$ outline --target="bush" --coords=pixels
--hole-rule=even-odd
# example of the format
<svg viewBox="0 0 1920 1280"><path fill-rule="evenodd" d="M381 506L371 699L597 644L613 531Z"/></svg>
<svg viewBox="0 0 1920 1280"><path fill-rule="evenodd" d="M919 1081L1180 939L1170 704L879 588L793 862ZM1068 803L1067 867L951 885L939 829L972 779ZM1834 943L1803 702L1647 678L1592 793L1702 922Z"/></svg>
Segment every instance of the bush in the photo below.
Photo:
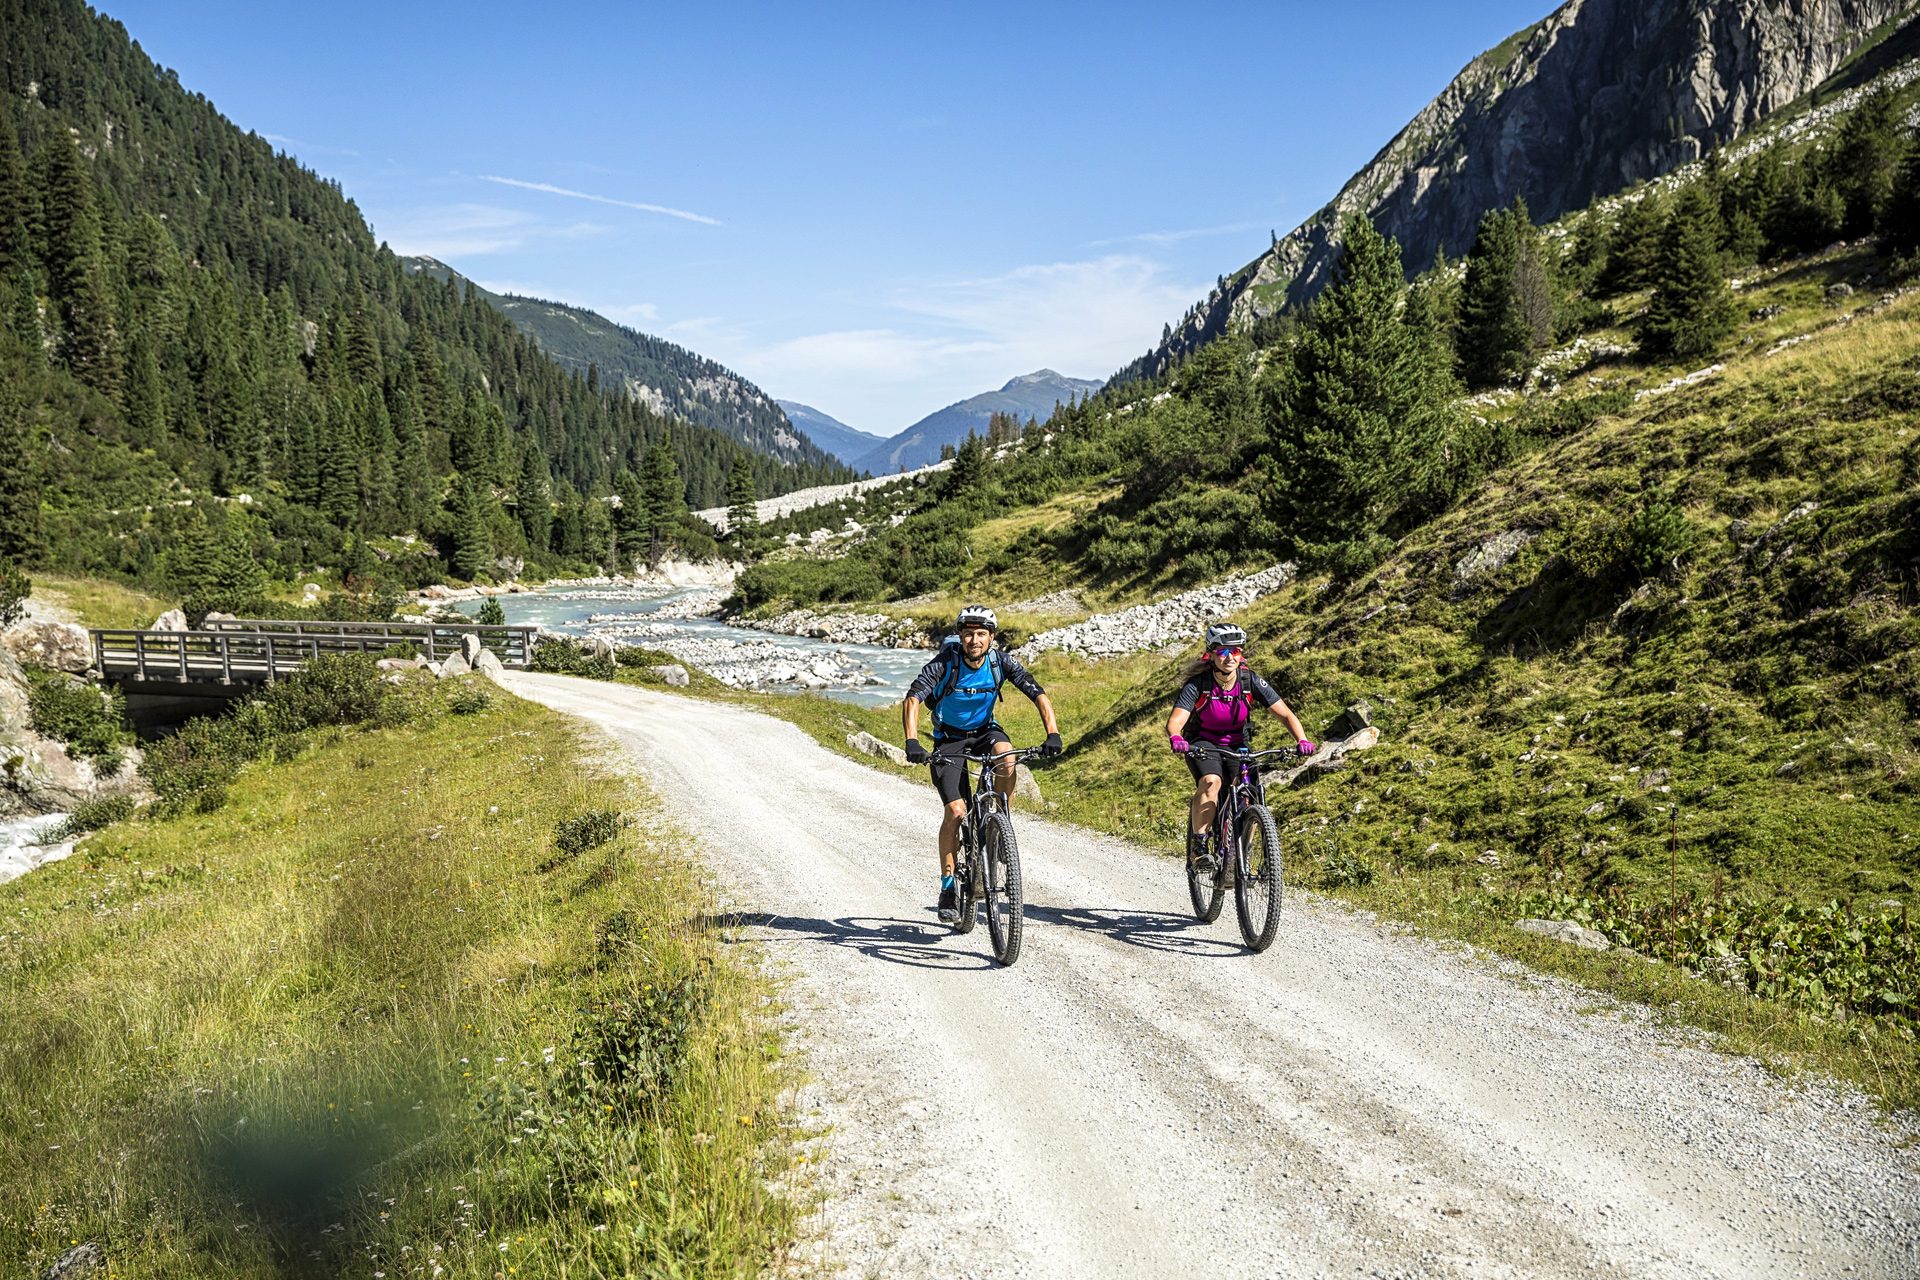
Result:
<svg viewBox="0 0 1920 1280"><path fill-rule="evenodd" d="M487 596L476 613L475 622L484 625L505 625L506 621L503 607L496 596Z"/></svg>
<svg viewBox="0 0 1920 1280"><path fill-rule="evenodd" d="M8 627L22 618L25 612L25 603L31 591L31 581L25 573L12 565L0 564L0 628Z"/></svg>
<svg viewBox="0 0 1920 1280"><path fill-rule="evenodd" d="M648 1110L670 1092L682 1073L686 1059L687 1039L707 998L704 985L695 977L685 977L673 982L642 986L641 990L583 1009L573 1047L585 1069L583 1073L595 1081L624 1086Z"/></svg>
<svg viewBox="0 0 1920 1280"><path fill-rule="evenodd" d="M325 725L345 725L367 723L379 719L390 688L382 683L374 657L361 654L325 655L305 663L292 677L271 687L260 699L280 732L294 733Z"/></svg>
<svg viewBox="0 0 1920 1280"><path fill-rule="evenodd" d="M1678 506L1660 499L1653 499L1625 518L1598 508L1586 512L1571 525L1560 547L1561 559L1579 576L1592 582L1639 581L1656 574L1685 556L1697 540L1698 531Z"/></svg>
<svg viewBox="0 0 1920 1280"><path fill-rule="evenodd" d="M561 821L554 829L553 840L556 853L554 862L573 857L613 840L628 824L628 819L617 811L605 809L594 809Z"/></svg>
<svg viewBox="0 0 1920 1280"><path fill-rule="evenodd" d="M534 650L530 662L531 669L537 672L572 675L598 679L611 679L615 674L615 659L602 655L595 655L582 643L574 639L549 637L540 642Z"/></svg>
<svg viewBox="0 0 1920 1280"><path fill-rule="evenodd" d="M474 715L482 713L490 708L492 701L490 695L485 691L467 684L461 684L450 693L448 699L448 708L455 715Z"/></svg>
<svg viewBox="0 0 1920 1280"><path fill-rule="evenodd" d="M273 739L262 715L247 717L232 714L220 717L195 719L149 748L139 769L156 793L155 811L161 816L212 812L225 804L227 789L243 765L260 756Z"/></svg>
<svg viewBox="0 0 1920 1280"><path fill-rule="evenodd" d="M136 807L132 796L122 794L101 797L76 806L54 833L54 839L65 840L127 820L134 816Z"/></svg>
<svg viewBox="0 0 1920 1280"><path fill-rule="evenodd" d="M1363 887L1372 883L1377 873L1374 864L1364 856L1349 849L1343 844L1335 844L1325 855L1321 878L1322 886L1331 889L1346 887Z"/></svg>
<svg viewBox="0 0 1920 1280"><path fill-rule="evenodd" d="M55 672L37 671L28 672L30 717L35 731L63 742L73 754L92 760L98 769L108 774L118 772L126 749L134 740L125 718L124 699L117 691L103 690L87 682Z"/></svg>

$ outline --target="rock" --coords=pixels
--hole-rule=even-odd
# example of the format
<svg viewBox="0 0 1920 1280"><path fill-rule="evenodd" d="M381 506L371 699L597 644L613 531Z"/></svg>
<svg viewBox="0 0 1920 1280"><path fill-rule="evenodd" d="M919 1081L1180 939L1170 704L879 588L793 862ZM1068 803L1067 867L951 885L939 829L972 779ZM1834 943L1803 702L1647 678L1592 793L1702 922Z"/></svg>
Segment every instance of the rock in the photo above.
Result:
<svg viewBox="0 0 1920 1280"><path fill-rule="evenodd" d="M1040 633L1014 652L1025 662L1054 649L1093 660L1128 653L1159 649L1178 644L1198 644L1208 621L1226 616L1248 604L1287 585L1294 578L1295 566L1289 562L1249 575L1234 578L1115 613L1096 615L1082 622Z"/></svg>
<svg viewBox="0 0 1920 1280"><path fill-rule="evenodd" d="M218 611L210 611L203 617L203 624L234 622L238 620L235 614Z"/></svg>
<svg viewBox="0 0 1920 1280"><path fill-rule="evenodd" d="M506 669L499 657L490 650L482 648L471 664L475 672L489 679L499 681L506 673Z"/></svg>
<svg viewBox="0 0 1920 1280"><path fill-rule="evenodd" d="M1328 729L1328 737L1336 739L1350 739L1371 725L1371 706L1363 700L1347 706Z"/></svg>
<svg viewBox="0 0 1920 1280"><path fill-rule="evenodd" d="M897 765L904 765L908 763L904 749L891 743L882 740L865 730L846 735L846 740L850 748L866 754L885 758Z"/></svg>
<svg viewBox="0 0 1920 1280"><path fill-rule="evenodd" d="M155 631L180 632L188 630L187 620L183 610L176 608L167 611L158 616L148 629Z"/></svg>
<svg viewBox="0 0 1920 1280"><path fill-rule="evenodd" d="M76 624L46 621L18 622L0 637L0 641L19 663L76 674L88 671L93 661L92 642L88 631Z"/></svg>
<svg viewBox="0 0 1920 1280"><path fill-rule="evenodd" d="M1569 921L1542 919L1522 919L1514 922L1514 927L1520 930L1584 948L1599 951L1609 951L1613 944L1599 931Z"/></svg>
<svg viewBox="0 0 1920 1280"><path fill-rule="evenodd" d="M1014 794L1016 798L1023 799L1044 808L1046 803L1042 792L1032 772L1025 763L1020 763L1015 766Z"/></svg>
<svg viewBox="0 0 1920 1280"><path fill-rule="evenodd" d="M1502 860L1497 850L1486 849L1475 860L1477 864L1488 866L1497 867L1501 864Z"/></svg>
<svg viewBox="0 0 1920 1280"><path fill-rule="evenodd" d="M418 669L426 664L423 659L415 658L390 658L380 658L376 662L376 669L385 672L405 672Z"/></svg>
<svg viewBox="0 0 1920 1280"><path fill-rule="evenodd" d="M1378 743L1380 736L1378 728L1369 726L1345 739L1322 743L1312 757L1296 766L1273 775L1271 785L1278 788L1307 785L1318 773L1336 771L1348 767L1347 756L1353 753L1370 749Z"/></svg>
<svg viewBox="0 0 1920 1280"><path fill-rule="evenodd" d="M1516 554L1537 536L1535 530L1515 529L1487 538L1455 565L1454 576L1456 582L1463 584L1496 572L1506 566Z"/></svg>
<svg viewBox="0 0 1920 1280"><path fill-rule="evenodd" d="M460 653L470 667L476 666L480 653L486 648L478 635L472 632L462 633L460 640Z"/></svg>
<svg viewBox="0 0 1920 1280"><path fill-rule="evenodd" d="M690 674L685 666L678 664L656 664L647 668L649 672L661 678L666 684L676 687L687 687L690 683Z"/></svg>
<svg viewBox="0 0 1920 1280"><path fill-rule="evenodd" d="M616 656L614 643L603 635L589 635L580 641L589 658L614 660Z"/></svg>
<svg viewBox="0 0 1920 1280"><path fill-rule="evenodd" d="M1837 282L1827 287L1825 294L1828 301L1836 301L1851 297L1854 292L1852 286L1844 282Z"/></svg>
<svg viewBox="0 0 1920 1280"><path fill-rule="evenodd" d="M42 1280L77 1280L81 1277L92 1275L106 1266L106 1256L102 1246L90 1240L70 1248L42 1273Z"/></svg>
<svg viewBox="0 0 1920 1280"><path fill-rule="evenodd" d="M471 673L473 669L462 654L454 654L445 659L435 670L436 677L443 679Z"/></svg>
<svg viewBox="0 0 1920 1280"><path fill-rule="evenodd" d="M452 598L454 594L453 590L444 584L432 584L422 589L418 594L420 599L431 601L446 600Z"/></svg>

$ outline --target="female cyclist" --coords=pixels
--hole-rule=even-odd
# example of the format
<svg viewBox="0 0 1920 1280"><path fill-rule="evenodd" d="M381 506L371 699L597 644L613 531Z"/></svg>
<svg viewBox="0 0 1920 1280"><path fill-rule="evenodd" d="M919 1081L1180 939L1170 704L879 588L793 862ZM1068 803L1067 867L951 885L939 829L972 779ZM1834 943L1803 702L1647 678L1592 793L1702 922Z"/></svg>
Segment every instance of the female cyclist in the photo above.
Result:
<svg viewBox="0 0 1920 1280"><path fill-rule="evenodd" d="M1166 725L1171 750L1185 757L1196 784L1189 815L1188 860L1202 874L1217 869L1217 854L1211 846L1211 830L1222 787L1231 764L1227 752L1247 744L1255 699L1286 724L1304 757L1316 751L1293 711L1267 682L1242 666L1246 634L1238 625L1214 622L1205 630L1206 653L1190 665ZM1184 735L1191 729L1192 742Z"/></svg>

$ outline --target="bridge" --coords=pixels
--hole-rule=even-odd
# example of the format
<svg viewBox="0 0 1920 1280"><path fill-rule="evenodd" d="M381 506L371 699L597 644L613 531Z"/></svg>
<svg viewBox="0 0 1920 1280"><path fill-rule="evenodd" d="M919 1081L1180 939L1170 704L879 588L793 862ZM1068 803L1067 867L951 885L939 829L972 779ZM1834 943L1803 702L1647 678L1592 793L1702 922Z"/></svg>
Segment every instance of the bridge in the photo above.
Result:
<svg viewBox="0 0 1920 1280"><path fill-rule="evenodd" d="M461 651L465 635L473 635L507 667L528 668L539 628L531 626L419 623L382 623L241 619L207 621L201 629L186 631L95 629L91 631L95 667L105 680L132 694L232 698L295 673L305 663L328 654L378 654L398 646L436 661Z"/></svg>

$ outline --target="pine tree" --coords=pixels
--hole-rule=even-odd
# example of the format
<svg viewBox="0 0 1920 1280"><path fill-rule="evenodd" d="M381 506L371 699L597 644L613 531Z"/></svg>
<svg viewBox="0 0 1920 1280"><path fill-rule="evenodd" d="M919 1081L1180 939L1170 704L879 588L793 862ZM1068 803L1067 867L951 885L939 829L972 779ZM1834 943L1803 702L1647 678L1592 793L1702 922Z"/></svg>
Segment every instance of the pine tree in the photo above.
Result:
<svg viewBox="0 0 1920 1280"><path fill-rule="evenodd" d="M252 611L264 593L265 582L253 541L252 521L243 506L231 502L227 507L221 535L213 551L212 562L206 579L211 607L230 612Z"/></svg>
<svg viewBox="0 0 1920 1280"><path fill-rule="evenodd" d="M414 396L403 391L397 398L393 417L395 440L394 484L402 527L416 529L424 523L428 515L439 503L428 455L424 425Z"/></svg>
<svg viewBox="0 0 1920 1280"><path fill-rule="evenodd" d="M26 407L18 391L0 379L0 459L6 460L0 464L0 561L21 564L37 561L42 550L41 506L42 502L42 481L41 450L37 447Z"/></svg>
<svg viewBox="0 0 1920 1280"><path fill-rule="evenodd" d="M1718 213L1707 190L1696 184L1685 189L1675 204L1662 237L1659 256L1654 267L1654 293L1640 328L1641 346L1651 354L1687 358L1705 356L1718 348L1733 331L1739 315L1725 277L1719 246L1723 236Z"/></svg>
<svg viewBox="0 0 1920 1280"><path fill-rule="evenodd" d="M986 468L986 446L979 436L970 430L966 438L953 453L953 465L949 468L942 487L943 497L957 498L973 492L983 481Z"/></svg>
<svg viewBox="0 0 1920 1280"><path fill-rule="evenodd" d="M1823 166L1845 209L1841 230L1847 237L1872 233L1890 196L1903 145L1892 90L1882 89L1861 102L1842 122Z"/></svg>
<svg viewBox="0 0 1920 1280"><path fill-rule="evenodd" d="M750 562L760 555L763 539L757 507L757 496L750 463L744 456L737 456L730 471L728 493L729 502L728 521L728 536L741 560Z"/></svg>
<svg viewBox="0 0 1920 1280"><path fill-rule="evenodd" d="M1518 300L1516 288L1522 253L1519 220L1512 209L1494 209L1483 214L1467 263L1460 308L1460 326L1457 344L1462 374L1470 387L1483 388L1510 381L1530 366L1531 334Z"/></svg>
<svg viewBox="0 0 1920 1280"><path fill-rule="evenodd" d="M319 508L329 520L343 528L359 528L361 490L359 472L359 449L350 410L339 394L329 399L319 435L318 462L318 488Z"/></svg>
<svg viewBox="0 0 1920 1280"><path fill-rule="evenodd" d="M60 317L59 355L64 366L85 384L117 398L121 374L115 325L105 274L100 223L91 180L73 138L63 128L50 138L43 154L44 182L41 212L49 291Z"/></svg>
<svg viewBox="0 0 1920 1280"><path fill-rule="evenodd" d="M135 334L125 391L125 413L131 441L138 447L152 449L164 444L168 434L166 391L152 341L144 332Z"/></svg>
<svg viewBox="0 0 1920 1280"><path fill-rule="evenodd" d="M1898 171L1882 214L1880 233L1889 252L1900 255L1911 255L1920 251L1920 143L1909 144L1907 153Z"/></svg>
<svg viewBox="0 0 1920 1280"><path fill-rule="evenodd" d="M31 265L31 244L29 228L31 222L30 197L26 170L8 112L0 109L0 280L14 280Z"/></svg>
<svg viewBox="0 0 1920 1280"><path fill-rule="evenodd" d="M1406 289L1397 242L1382 237L1365 217L1353 216L1342 225L1342 252L1333 281L1309 311L1291 354L1269 388L1271 454L1267 470L1272 496L1269 516L1281 540L1304 557L1348 572L1375 563L1390 545L1389 537L1439 496L1445 443L1451 433L1453 384L1431 335L1408 323L1404 308Z"/></svg>
<svg viewBox="0 0 1920 1280"><path fill-rule="evenodd" d="M684 481L672 452L666 444L657 444L649 450L644 460L641 482L649 518L648 565L657 567L668 549L672 534L686 510Z"/></svg>
<svg viewBox="0 0 1920 1280"><path fill-rule="evenodd" d="M475 616L475 621L481 625L502 626L506 624L504 609L498 597L489 595L482 602Z"/></svg>
<svg viewBox="0 0 1920 1280"><path fill-rule="evenodd" d="M548 551L552 520L551 486L546 461L537 448L530 445L524 451L515 494L516 511L530 551L539 554Z"/></svg>
<svg viewBox="0 0 1920 1280"><path fill-rule="evenodd" d="M462 476L458 482L454 514L451 565L456 575L469 581L476 580L491 561L493 553L483 497L479 485L470 477Z"/></svg>
<svg viewBox="0 0 1920 1280"><path fill-rule="evenodd" d="M630 470L623 470L615 477L614 486L619 505L612 520L617 563L624 569L630 568L649 555L652 539L652 523L646 494L638 476ZM598 544L590 543L589 552L598 555L600 550Z"/></svg>
<svg viewBox="0 0 1920 1280"><path fill-rule="evenodd" d="M1614 226L1609 241L1608 259L1598 286L1600 296L1610 296L1644 287L1651 283L1653 263L1658 254L1665 217L1664 201L1649 190L1625 206Z"/></svg>

